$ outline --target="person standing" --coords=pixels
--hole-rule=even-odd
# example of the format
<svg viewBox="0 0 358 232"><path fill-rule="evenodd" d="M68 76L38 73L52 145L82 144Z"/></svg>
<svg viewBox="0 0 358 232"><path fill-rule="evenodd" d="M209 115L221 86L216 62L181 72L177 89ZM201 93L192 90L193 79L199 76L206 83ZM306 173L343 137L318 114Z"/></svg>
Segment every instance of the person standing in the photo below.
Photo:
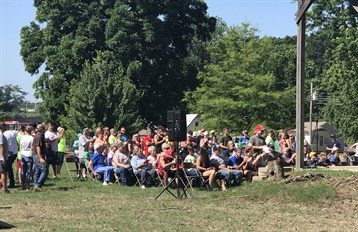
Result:
<svg viewBox="0 0 358 232"><path fill-rule="evenodd" d="M8 173L9 183L9 188L14 188L15 186L15 180L14 176L13 167L12 167L15 160L17 160L18 146L16 138L18 133L17 131L13 130L7 130L4 132L3 133L7 140L8 146L8 158L6 164L6 168Z"/></svg>
<svg viewBox="0 0 358 232"><path fill-rule="evenodd" d="M141 145L143 152L143 153L145 156L149 156L150 155L148 150L149 146L150 146L154 145L154 141L152 137L152 132L149 128L147 131L147 136L142 139Z"/></svg>
<svg viewBox="0 0 358 232"><path fill-rule="evenodd" d="M232 137L229 134L229 130L228 128L224 128L223 131L224 134L223 135L220 139L219 144L219 146L222 151L223 152L228 149L227 145L229 141L232 141Z"/></svg>
<svg viewBox="0 0 358 232"><path fill-rule="evenodd" d="M32 146L34 155L33 158L34 163L35 167L34 180L34 191L41 191L47 177L48 173L45 157L46 150L46 146L44 134L46 130L45 128L45 124L40 124L38 125L37 126L37 132L34 137Z"/></svg>
<svg viewBox="0 0 358 232"><path fill-rule="evenodd" d="M60 173L63 163L64 159L64 155L66 151L66 139L64 135L65 133L65 129L61 127L58 127L57 130L60 135L60 138L58 144L58 161L57 170L57 174L61 174Z"/></svg>
<svg viewBox="0 0 358 232"><path fill-rule="evenodd" d="M30 182L31 174L33 166L33 136L31 136L32 126L27 126L25 129L25 135L22 136L19 145L20 143L21 151L21 162L22 170L21 177L22 189L25 189L30 190Z"/></svg>
<svg viewBox="0 0 358 232"><path fill-rule="evenodd" d="M93 139L90 138L89 129L84 127L82 135L79 137L78 148L78 165L77 170L82 170L82 177L85 178L87 177L85 175L86 171L86 162L84 158L85 151L85 147L88 142L93 142ZM81 174L81 172L78 172L77 177L79 178Z"/></svg>
<svg viewBox="0 0 358 232"><path fill-rule="evenodd" d="M7 182L7 175L6 164L8 157L8 147L7 140L3 133L5 132L7 128L6 124L1 124L0 127L0 178L1 192L4 193L10 193L6 186Z"/></svg>
<svg viewBox="0 0 358 232"><path fill-rule="evenodd" d="M49 165L51 164L52 165L53 175L53 179L57 179L57 166L59 162L58 153L58 140L60 139L62 135L55 132L54 130L54 126L52 123L48 123L47 126L47 130L45 133L45 140L49 142L50 146L50 148L47 154L45 155L49 156L45 158L47 158L47 164Z"/></svg>

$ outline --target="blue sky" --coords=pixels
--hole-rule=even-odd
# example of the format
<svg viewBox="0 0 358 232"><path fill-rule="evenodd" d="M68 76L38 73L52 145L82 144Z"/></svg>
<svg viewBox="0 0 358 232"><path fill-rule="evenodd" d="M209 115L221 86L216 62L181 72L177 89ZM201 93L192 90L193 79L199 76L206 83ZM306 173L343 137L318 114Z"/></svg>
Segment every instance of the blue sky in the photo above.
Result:
<svg viewBox="0 0 358 232"><path fill-rule="evenodd" d="M295 35L297 31L294 14L297 10L297 4L292 4L290 0L205 0L209 8L208 15L221 17L229 26L241 24L243 22L249 22L260 30L260 36L270 36L283 37L287 35ZM19 85L24 91L28 93L26 100L35 102L33 95L34 91L32 87L33 82L36 80L37 76L32 76L26 72L20 55L20 31L23 26L28 25L30 21L34 20L35 16L35 10L32 0L0 0L0 85L10 84Z"/></svg>

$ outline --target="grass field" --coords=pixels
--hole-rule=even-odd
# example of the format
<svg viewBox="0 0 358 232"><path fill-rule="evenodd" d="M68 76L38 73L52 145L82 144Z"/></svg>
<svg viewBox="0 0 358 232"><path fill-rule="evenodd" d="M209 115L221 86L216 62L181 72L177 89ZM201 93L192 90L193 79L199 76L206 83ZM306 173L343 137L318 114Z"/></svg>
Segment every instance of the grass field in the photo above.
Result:
<svg viewBox="0 0 358 232"><path fill-rule="evenodd" d="M116 184L104 186L99 182L93 181L66 180L67 174L64 169L59 180L48 180L43 192L29 192L13 189L10 194L0 195L0 207L11 206L10 208L0 208L0 220L17 226L12 231L357 231L358 225L358 195L353 189L357 187L356 181L351 191L338 189L328 179L290 183L261 181L252 183L245 183L239 187L230 189L226 192L197 190L193 192L195 199L176 200L166 192L157 200L153 199L162 190L158 188L148 188L143 190L138 187L122 187ZM320 170L325 176L331 176L338 181L354 174L347 172L336 172ZM302 175L302 171L293 175Z"/></svg>

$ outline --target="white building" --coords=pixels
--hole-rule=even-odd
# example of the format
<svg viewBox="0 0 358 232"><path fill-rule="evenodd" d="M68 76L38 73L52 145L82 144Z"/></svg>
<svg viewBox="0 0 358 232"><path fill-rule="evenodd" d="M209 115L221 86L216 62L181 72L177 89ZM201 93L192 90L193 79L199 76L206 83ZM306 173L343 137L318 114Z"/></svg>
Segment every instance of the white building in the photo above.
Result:
<svg viewBox="0 0 358 232"><path fill-rule="evenodd" d="M198 114L186 114L186 119L187 131L194 131L195 129L196 128L201 126L201 123L200 118Z"/></svg>

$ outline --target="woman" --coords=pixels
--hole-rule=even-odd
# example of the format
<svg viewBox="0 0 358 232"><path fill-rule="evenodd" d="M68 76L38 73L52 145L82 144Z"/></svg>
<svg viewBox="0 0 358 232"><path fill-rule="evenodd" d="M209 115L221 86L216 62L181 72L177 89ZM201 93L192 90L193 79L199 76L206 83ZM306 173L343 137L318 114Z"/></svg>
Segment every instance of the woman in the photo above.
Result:
<svg viewBox="0 0 358 232"><path fill-rule="evenodd" d="M94 143L94 150L96 151L99 146L107 146L107 142L104 137L104 132L102 131L98 131L96 135L96 139Z"/></svg>
<svg viewBox="0 0 358 232"><path fill-rule="evenodd" d="M65 129L61 127L58 127L57 130L60 135L61 133L61 137L58 143L58 157L59 159L57 167L57 174L60 174L60 172L64 159L64 155L66 151L66 138L64 137L65 131Z"/></svg>
<svg viewBox="0 0 358 232"><path fill-rule="evenodd" d="M211 167L210 162L209 156L208 152L206 148L201 148L199 152L199 155L196 162L196 169L198 169L204 177L208 177L209 191L212 187L213 183L216 173L215 170Z"/></svg>
<svg viewBox="0 0 358 232"><path fill-rule="evenodd" d="M157 148L154 146L150 146L148 149L150 155L147 157L148 163L148 165L147 163L149 169L156 169L157 167L157 165L159 161L159 156L157 156L156 151Z"/></svg>
<svg viewBox="0 0 358 232"><path fill-rule="evenodd" d="M21 159L22 173L21 177L22 189L26 189L28 192L30 189L30 182L31 174L33 166L33 150L32 146L33 142L33 136L31 136L32 128L31 126L27 126L25 129L25 135L22 136L20 142L21 148L22 146L21 153Z"/></svg>
<svg viewBox="0 0 358 232"><path fill-rule="evenodd" d="M162 152L159 157L158 164L157 169L158 167L158 173L163 179L163 183L165 188L167 186L168 178L169 177L173 178L175 174L176 173L172 170L175 166L176 162L176 160L173 155L172 152L170 144L166 143L163 143L161 149L162 147Z"/></svg>

